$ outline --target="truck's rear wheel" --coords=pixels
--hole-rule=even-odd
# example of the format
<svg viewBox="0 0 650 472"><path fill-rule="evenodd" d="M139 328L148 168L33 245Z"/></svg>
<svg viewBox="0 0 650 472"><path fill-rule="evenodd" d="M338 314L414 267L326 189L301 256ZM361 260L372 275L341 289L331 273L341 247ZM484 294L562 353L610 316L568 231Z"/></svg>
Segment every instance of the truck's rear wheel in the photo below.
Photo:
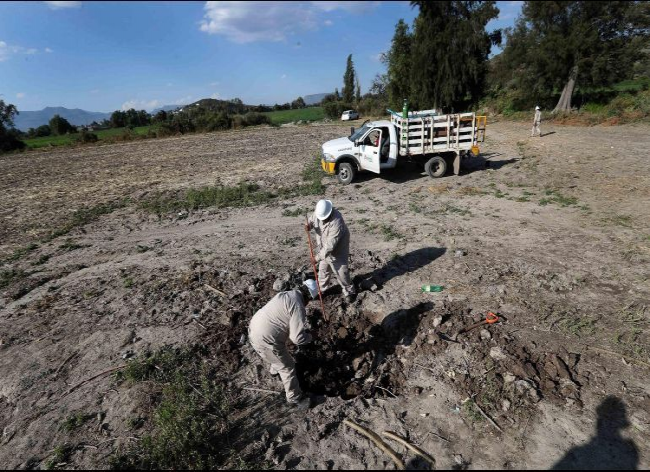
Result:
<svg viewBox="0 0 650 472"><path fill-rule="evenodd" d="M425 165L425 170L429 176L433 178L437 178L441 177L445 175L447 170L447 165L446 160L439 156L435 156L430 159Z"/></svg>
<svg viewBox="0 0 650 472"><path fill-rule="evenodd" d="M350 184L353 180L355 176L356 172L355 168L352 164L348 163L343 163L339 165L337 175L338 180L341 184L346 185Z"/></svg>

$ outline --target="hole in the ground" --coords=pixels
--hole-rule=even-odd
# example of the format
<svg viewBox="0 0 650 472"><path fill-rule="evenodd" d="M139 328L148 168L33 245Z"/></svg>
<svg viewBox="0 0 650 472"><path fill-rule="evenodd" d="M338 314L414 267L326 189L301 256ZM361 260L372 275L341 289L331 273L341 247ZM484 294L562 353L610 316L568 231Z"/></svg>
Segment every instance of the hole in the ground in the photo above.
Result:
<svg viewBox="0 0 650 472"><path fill-rule="evenodd" d="M409 346L415 337L423 314L432 309L432 303L422 303L412 308L399 310L390 314L379 324L374 324L366 314L349 308L345 310L339 309L341 297L336 297L327 303L326 309L330 315L329 323L319 318L312 328L314 339L312 343L302 348L295 354L299 379L303 389L311 393L348 399L361 395L367 398L375 396L391 397L399 395L405 380L400 363L391 361L394 356L395 348L400 345Z"/></svg>

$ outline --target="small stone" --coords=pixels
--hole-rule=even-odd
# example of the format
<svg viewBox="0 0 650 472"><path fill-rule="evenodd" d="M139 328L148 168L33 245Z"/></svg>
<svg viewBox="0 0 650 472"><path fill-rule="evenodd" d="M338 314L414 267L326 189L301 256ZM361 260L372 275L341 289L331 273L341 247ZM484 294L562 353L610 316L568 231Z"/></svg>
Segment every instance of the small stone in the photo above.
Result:
<svg viewBox="0 0 650 472"><path fill-rule="evenodd" d="M504 383L506 384L510 384L516 381L516 376L510 373L506 373L503 378L504 378Z"/></svg>
<svg viewBox="0 0 650 472"><path fill-rule="evenodd" d="M519 394L523 394L534 388L532 384L526 380L519 380L515 382L514 383L515 389Z"/></svg>
<svg viewBox="0 0 650 472"><path fill-rule="evenodd" d="M508 357L503 351L500 347L492 347L490 350L490 357L495 360L500 361L506 360Z"/></svg>
<svg viewBox="0 0 650 472"><path fill-rule="evenodd" d="M511 402L507 399L503 399L502 402L502 410L505 412L509 411L509 410L511 406Z"/></svg>
<svg viewBox="0 0 650 472"><path fill-rule="evenodd" d="M481 339L484 340L490 340L491 338L492 337L490 332L486 329L481 329L480 334Z"/></svg>
<svg viewBox="0 0 650 472"><path fill-rule="evenodd" d="M434 328L436 328L441 325L442 321L442 316L438 315L439 316L434 317L433 322L432 324Z"/></svg>

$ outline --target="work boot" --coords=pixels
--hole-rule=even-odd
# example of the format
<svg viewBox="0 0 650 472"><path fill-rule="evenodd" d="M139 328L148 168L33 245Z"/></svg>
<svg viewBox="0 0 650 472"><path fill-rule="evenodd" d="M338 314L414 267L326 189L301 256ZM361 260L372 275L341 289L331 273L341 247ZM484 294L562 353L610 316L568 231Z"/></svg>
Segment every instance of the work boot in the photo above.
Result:
<svg viewBox="0 0 650 472"><path fill-rule="evenodd" d="M288 402L288 403L292 408L297 410L298 411L303 411L307 410L310 406L310 399L307 395L302 395L300 398L295 401Z"/></svg>
<svg viewBox="0 0 650 472"><path fill-rule="evenodd" d="M355 293L354 293L347 295L345 298L346 303L350 304L352 303L356 300L357 294Z"/></svg>

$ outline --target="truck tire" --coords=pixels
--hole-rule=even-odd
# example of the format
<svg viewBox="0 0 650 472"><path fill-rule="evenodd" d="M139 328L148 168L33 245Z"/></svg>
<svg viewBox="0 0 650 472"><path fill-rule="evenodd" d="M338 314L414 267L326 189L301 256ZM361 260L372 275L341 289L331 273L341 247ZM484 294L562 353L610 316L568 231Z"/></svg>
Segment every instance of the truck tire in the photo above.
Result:
<svg viewBox="0 0 650 472"><path fill-rule="evenodd" d="M345 162L339 165L337 173L337 178L340 183L344 185L350 184L353 180L355 176L356 172L355 166L350 163Z"/></svg>
<svg viewBox="0 0 650 472"><path fill-rule="evenodd" d="M444 158L439 156L435 156L430 159L425 165L425 170L430 177L434 178L438 178L442 177L446 174L447 168L447 163Z"/></svg>

